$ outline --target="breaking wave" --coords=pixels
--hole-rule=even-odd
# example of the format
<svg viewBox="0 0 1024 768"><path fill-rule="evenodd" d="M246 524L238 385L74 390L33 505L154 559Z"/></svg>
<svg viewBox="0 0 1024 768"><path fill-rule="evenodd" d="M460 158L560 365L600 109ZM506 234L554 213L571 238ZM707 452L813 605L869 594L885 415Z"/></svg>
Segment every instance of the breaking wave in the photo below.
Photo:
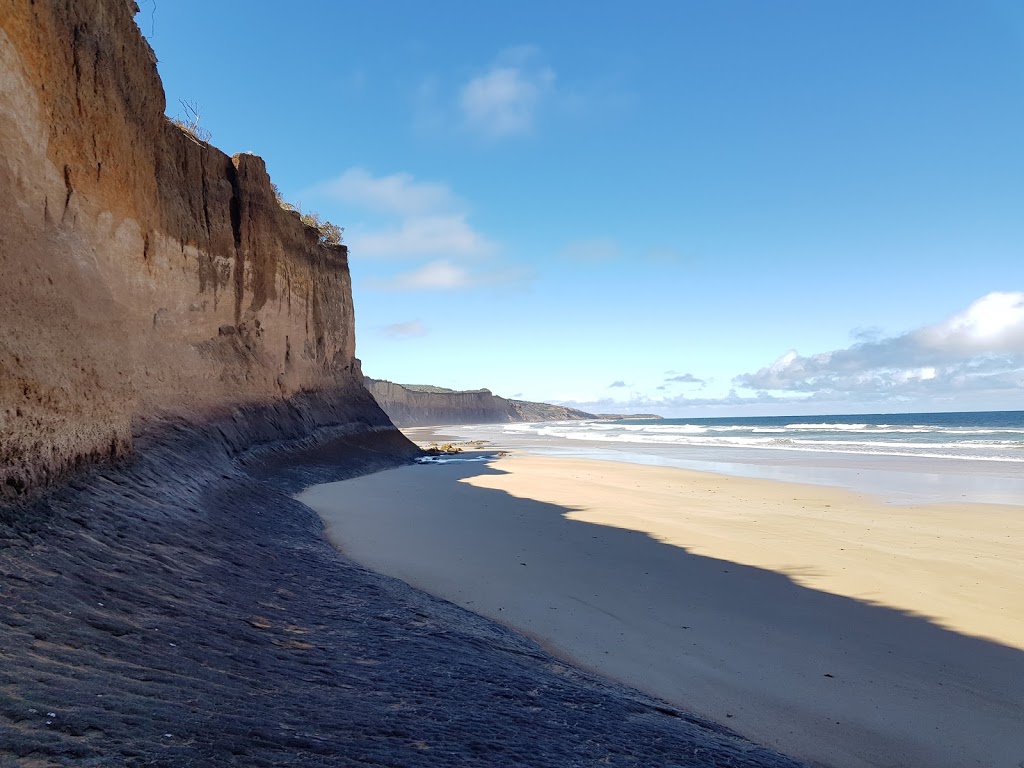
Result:
<svg viewBox="0 0 1024 768"><path fill-rule="evenodd" d="M854 420L800 421L774 418L737 420L717 419L690 420L676 419L642 422L576 421L504 425L504 432L522 437L551 438L590 442L712 447L908 456L1013 462L1024 462L1024 414L1009 413L1002 424L991 418L970 422L971 414L936 414L946 423L927 423L918 413L913 423L899 424L891 414L883 421ZM954 423L953 415L962 417L960 423Z"/></svg>

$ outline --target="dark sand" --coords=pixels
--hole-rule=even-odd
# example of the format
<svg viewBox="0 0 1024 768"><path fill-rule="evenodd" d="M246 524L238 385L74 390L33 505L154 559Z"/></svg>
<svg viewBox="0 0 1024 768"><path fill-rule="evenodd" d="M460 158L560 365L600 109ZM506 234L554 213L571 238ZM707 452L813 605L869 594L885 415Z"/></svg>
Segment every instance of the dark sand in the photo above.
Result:
<svg viewBox="0 0 1024 768"><path fill-rule="evenodd" d="M401 449L386 434L362 435L318 448L233 463L207 439L190 440L186 431L167 444L147 449L132 466L94 470L25 508L0 510L0 766L507 766L798 766L796 762L730 734L726 729L555 660L532 641L483 618L352 563L328 544L316 513L288 497L306 486L393 466Z"/></svg>

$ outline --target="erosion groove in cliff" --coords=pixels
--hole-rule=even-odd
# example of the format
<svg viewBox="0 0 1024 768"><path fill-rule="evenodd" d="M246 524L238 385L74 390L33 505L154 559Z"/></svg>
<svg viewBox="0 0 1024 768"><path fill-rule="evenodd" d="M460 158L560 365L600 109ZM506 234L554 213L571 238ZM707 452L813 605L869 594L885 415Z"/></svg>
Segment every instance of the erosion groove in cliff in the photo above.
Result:
<svg viewBox="0 0 1024 768"><path fill-rule="evenodd" d="M173 125L164 115L165 98L152 51L133 21L134 3L123 0L0 0L0 359L0 498L18 497L94 463L128 456L137 440L173 417L205 424L237 406L270 406L307 391L345 395L361 387L346 248L321 244L318 233L278 205L263 160L247 153L231 157ZM386 425L386 418L371 400L362 399L365 421Z"/></svg>
<svg viewBox="0 0 1024 768"><path fill-rule="evenodd" d="M23 511L42 525L0 529L0 765L253 766L621 765L798 768L795 762L745 741L718 726L563 664L514 632L347 561L326 542L318 516L287 495L307 485L385 468L409 457L410 446L395 430L324 434L298 451L291 442L238 453L239 446L258 440L265 415L252 412L212 427L179 422L162 426L163 434L124 467L98 467L79 474L68 486L41 494Z"/></svg>

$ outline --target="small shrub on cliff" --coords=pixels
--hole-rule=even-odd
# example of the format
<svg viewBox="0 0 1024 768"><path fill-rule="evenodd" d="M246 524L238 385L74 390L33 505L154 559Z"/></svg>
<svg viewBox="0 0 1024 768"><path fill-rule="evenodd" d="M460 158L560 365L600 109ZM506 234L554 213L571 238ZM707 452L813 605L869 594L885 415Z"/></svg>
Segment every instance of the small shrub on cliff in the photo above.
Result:
<svg viewBox="0 0 1024 768"><path fill-rule="evenodd" d="M201 117L198 106L195 102L187 102L180 99L180 103L185 111L185 117L181 118L177 116L169 118L173 124L174 124L197 140L207 143L211 140L212 136L211 132L200 124Z"/></svg>
<svg viewBox="0 0 1024 768"><path fill-rule="evenodd" d="M300 217L303 223L318 230L321 243L329 245L340 245L343 241L344 228L320 217L318 213L302 213Z"/></svg>
<svg viewBox="0 0 1024 768"><path fill-rule="evenodd" d="M279 206L286 211L294 211L298 209L293 205L284 200L279 188L275 183L271 183L272 190Z"/></svg>
<svg viewBox="0 0 1024 768"><path fill-rule="evenodd" d="M279 188L276 184L271 183L272 191L279 206L287 211L300 211L300 219L303 224L314 228L319 232L320 243L328 245L341 245L343 241L344 228L322 218L316 212L302 213L300 209L284 200Z"/></svg>

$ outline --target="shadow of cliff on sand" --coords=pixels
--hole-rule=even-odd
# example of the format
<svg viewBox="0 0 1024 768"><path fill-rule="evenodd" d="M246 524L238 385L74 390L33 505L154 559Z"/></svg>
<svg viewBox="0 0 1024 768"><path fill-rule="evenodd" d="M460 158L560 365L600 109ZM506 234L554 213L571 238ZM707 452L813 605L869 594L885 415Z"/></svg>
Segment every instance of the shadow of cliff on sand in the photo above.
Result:
<svg viewBox="0 0 1024 768"><path fill-rule="evenodd" d="M684 715L663 703L563 664L516 632L348 561L326 542L320 518L286 493L397 464L409 444L393 432L347 434L295 452L276 445L230 460L233 442L184 428L125 465L97 467L18 510L35 522L30 526L0 524L0 765L124 766L474 766L517 765L559 768L597 765L712 766L719 768L799 768L796 761L733 736L713 723Z"/></svg>
<svg viewBox="0 0 1024 768"><path fill-rule="evenodd" d="M361 480L388 492L353 490L342 511L326 517L333 540L352 558L518 629L571 660L686 708L701 702L700 711L761 742L826 764L1018 767L1024 753L1024 654L1020 650L950 631L919 615L809 588L780 573L694 553L641 532L570 519L576 509L474 486L466 480L505 472L489 463L456 463L439 466L409 467ZM359 536L372 529L388 542L361 548ZM420 503L435 494L444 504Z"/></svg>

